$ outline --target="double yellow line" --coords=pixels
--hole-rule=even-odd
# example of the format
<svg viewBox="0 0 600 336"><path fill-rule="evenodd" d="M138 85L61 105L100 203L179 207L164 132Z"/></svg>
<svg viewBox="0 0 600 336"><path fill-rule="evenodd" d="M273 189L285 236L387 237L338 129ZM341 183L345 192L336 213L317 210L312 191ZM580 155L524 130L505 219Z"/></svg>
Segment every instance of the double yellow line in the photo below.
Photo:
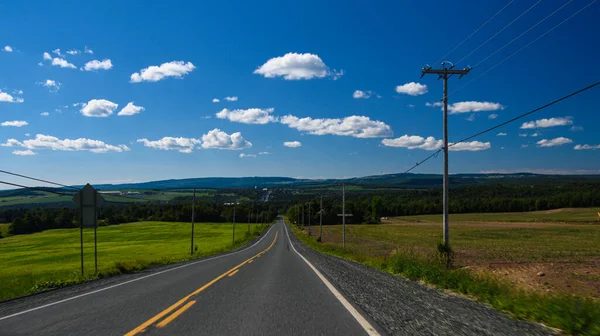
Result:
<svg viewBox="0 0 600 336"><path fill-rule="evenodd" d="M169 307L129 332L124 336L132 336L141 333L161 319L176 309L177 310L154 326L160 328L164 327L186 311L197 302L194 300L190 300L191 297L200 293L218 281L226 276L231 276L238 272L239 268L248 263L251 263L254 259L259 257L269 251L274 245L278 236L278 232L276 232L273 240L269 247L259 253L227 271L178 301ZM177 308L181 306L178 310Z"/></svg>

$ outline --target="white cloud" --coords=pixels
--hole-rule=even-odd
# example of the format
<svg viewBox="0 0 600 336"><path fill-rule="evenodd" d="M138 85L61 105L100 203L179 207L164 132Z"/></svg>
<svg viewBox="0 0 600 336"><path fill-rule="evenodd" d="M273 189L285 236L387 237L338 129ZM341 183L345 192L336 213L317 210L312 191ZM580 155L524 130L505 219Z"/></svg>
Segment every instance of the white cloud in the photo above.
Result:
<svg viewBox="0 0 600 336"><path fill-rule="evenodd" d="M144 144L144 146L156 149L165 150L176 150L182 153L191 153L195 148L199 148L201 142L199 139L178 137L163 137L162 139L154 141L150 141L147 139L139 139L136 141Z"/></svg>
<svg viewBox="0 0 600 336"><path fill-rule="evenodd" d="M118 108L118 104L112 102L104 99L91 99L87 104L83 104L83 106L80 111L82 115L89 117L107 117L112 114Z"/></svg>
<svg viewBox="0 0 600 336"><path fill-rule="evenodd" d="M549 140L547 139L543 139L537 142L536 144L540 147L551 147L558 146L574 142L571 139L563 137L559 137L554 139Z"/></svg>
<svg viewBox="0 0 600 336"><path fill-rule="evenodd" d="M573 124L572 117L557 117L559 118L542 119L523 123L520 128L523 129L548 128L549 127L562 126L571 125Z"/></svg>
<svg viewBox="0 0 600 336"><path fill-rule="evenodd" d="M526 133L519 133L518 136L521 137L526 137L529 135Z"/></svg>
<svg viewBox="0 0 600 336"><path fill-rule="evenodd" d="M276 122L278 119L270 114L275 110L273 108L261 109L257 108L243 109L229 110L225 108L220 111L221 112L216 113L216 117L220 119L229 119L230 121L243 123L250 124L266 124L270 122Z"/></svg>
<svg viewBox="0 0 600 336"><path fill-rule="evenodd" d="M87 62L83 68L80 70L91 71L103 70L107 70L112 69L113 65L110 59L105 59L101 61L98 60L94 60Z"/></svg>
<svg viewBox="0 0 600 336"><path fill-rule="evenodd" d="M496 135L498 136L506 136L507 134L508 133L501 132Z"/></svg>
<svg viewBox="0 0 600 336"><path fill-rule="evenodd" d="M486 102L468 101L463 102L459 102L452 104L448 106L448 110L450 114L455 114L473 112L492 111L504 109L504 106L499 103Z"/></svg>
<svg viewBox="0 0 600 336"><path fill-rule="evenodd" d="M596 145L591 145L585 144L583 145L576 145L574 148L574 150L591 150L600 149L600 144Z"/></svg>
<svg viewBox="0 0 600 336"><path fill-rule="evenodd" d="M43 60L52 60L52 56L47 52L44 52L43 55Z"/></svg>
<svg viewBox="0 0 600 336"><path fill-rule="evenodd" d="M373 92L369 91L355 90L353 94L353 98L358 99L367 99L371 97Z"/></svg>
<svg viewBox="0 0 600 336"><path fill-rule="evenodd" d="M433 103L427 102L426 101L425 106L430 107L439 107L443 106L443 103L441 102L435 102Z"/></svg>
<svg viewBox="0 0 600 336"><path fill-rule="evenodd" d="M215 98L211 101L214 103L218 103L221 101L217 98Z"/></svg>
<svg viewBox="0 0 600 336"><path fill-rule="evenodd" d="M52 92L56 92L60 89L61 83L54 80L48 79L46 81L36 83L47 88Z"/></svg>
<svg viewBox="0 0 600 336"><path fill-rule="evenodd" d="M118 111L118 116L131 116L139 113L145 110L145 108L141 106L136 106L132 103L134 102L129 102L119 113Z"/></svg>
<svg viewBox="0 0 600 336"><path fill-rule="evenodd" d="M412 108L416 107L415 106L414 104L408 104L407 107Z"/></svg>
<svg viewBox="0 0 600 336"><path fill-rule="evenodd" d="M11 46L7 45L3 48L3 51L8 52L13 52L13 48Z"/></svg>
<svg viewBox="0 0 600 336"><path fill-rule="evenodd" d="M50 61L53 66L57 66L63 68L70 68L75 69L77 68L74 64L70 63L64 59L62 58L56 57L58 58L53 58L48 52L44 52L43 55L43 60ZM60 49L56 49L52 52L59 54L60 56Z"/></svg>
<svg viewBox="0 0 600 336"><path fill-rule="evenodd" d="M58 48L52 51L52 52L59 56L64 56L61 54L61 50Z"/></svg>
<svg viewBox="0 0 600 336"><path fill-rule="evenodd" d="M250 154L240 153L239 156L241 158L255 158L258 156L255 154Z"/></svg>
<svg viewBox="0 0 600 336"><path fill-rule="evenodd" d="M37 134L35 138L26 140L20 142L15 139L8 139L6 143L0 145L7 147L22 147L30 150L41 149L47 149L65 151L88 151L96 153L115 152L122 152L131 150L125 145L118 145L116 146L107 144L102 141L82 138L72 140L70 139L60 139L56 137L42 134Z"/></svg>
<svg viewBox="0 0 600 336"><path fill-rule="evenodd" d="M489 115L488 118L489 119L495 119L499 116L497 115L499 114L493 113Z"/></svg>
<svg viewBox="0 0 600 336"><path fill-rule="evenodd" d="M15 97L7 93L0 90L0 102L19 103L20 103L24 102L24 99L19 97Z"/></svg>
<svg viewBox="0 0 600 336"><path fill-rule="evenodd" d="M282 77L286 80L307 80L315 78L323 78L329 76L336 79L343 75L343 70L339 72L333 71L329 69L318 55L307 53L303 54L297 53L288 53L283 56L272 58L254 71L253 73L262 75L266 78Z"/></svg>
<svg viewBox="0 0 600 336"><path fill-rule="evenodd" d="M81 54L81 51L79 50L68 50L66 53L70 55L77 55Z"/></svg>
<svg viewBox="0 0 600 336"><path fill-rule="evenodd" d="M30 156L37 155L37 153L36 153L31 150L16 150L12 152L13 155L26 156Z"/></svg>
<svg viewBox="0 0 600 336"><path fill-rule="evenodd" d="M443 140L436 140L434 137L430 136L426 138L420 136L412 135L414 136L404 135L400 137L395 139L383 139L381 143L386 146L391 147L400 147L412 149L437 150L443 146Z"/></svg>
<svg viewBox="0 0 600 336"><path fill-rule="evenodd" d="M84 48L84 53L93 54L94 54L93 50L88 48L86 45Z"/></svg>
<svg viewBox="0 0 600 336"><path fill-rule="evenodd" d="M258 155L269 155L272 153L268 152L264 151L266 152L259 152Z"/></svg>
<svg viewBox="0 0 600 336"><path fill-rule="evenodd" d="M414 82L410 82L402 85L396 86L396 88L395 89L397 93L402 94L406 94L412 96L416 96L426 94L428 91L427 85L422 84Z"/></svg>
<svg viewBox="0 0 600 336"><path fill-rule="evenodd" d="M225 96L225 100L232 102L238 101L238 97L236 96L228 97L230 96L226 97Z"/></svg>
<svg viewBox="0 0 600 336"><path fill-rule="evenodd" d="M527 144L523 144L522 143L521 148L526 148L529 146Z"/></svg>
<svg viewBox="0 0 600 336"><path fill-rule="evenodd" d="M301 147L302 145L302 143L298 141L287 141L283 143L283 146L293 148Z"/></svg>
<svg viewBox="0 0 600 336"><path fill-rule="evenodd" d="M181 78L185 75L193 71L196 67L190 62L185 63L182 61L172 61L164 63L159 66L151 66L147 68L143 69L138 73L133 73L130 77L132 83L136 83L144 81L152 82L156 82L161 80L167 77L172 77Z"/></svg>
<svg viewBox="0 0 600 336"><path fill-rule="evenodd" d="M220 149L235 150L239 150L251 147L252 143L245 140L239 131L230 135L224 132L219 129L214 129L212 130L202 136L202 147L206 149L213 148Z"/></svg>
<svg viewBox="0 0 600 336"><path fill-rule="evenodd" d="M0 125L3 126L8 127L6 126L13 127L20 127L28 125L28 122L24 121L20 121L14 120L16 121L6 121L1 123Z"/></svg>
<svg viewBox="0 0 600 336"><path fill-rule="evenodd" d="M358 138L374 138L391 136L393 133L390 126L380 121L375 121L365 116L351 116L340 119L314 119L310 117L300 118L290 115L281 118L280 122L300 131L316 135L331 135L350 136Z"/></svg>
<svg viewBox="0 0 600 336"><path fill-rule="evenodd" d="M13 90L13 94L17 94L22 95L24 93L22 89L21 91L20 89L18 90Z"/></svg>
<svg viewBox="0 0 600 336"><path fill-rule="evenodd" d="M436 140L434 137L430 136L426 138L419 136L413 136L405 135L395 139L383 139L381 143L386 146L391 147L400 147L410 149L437 150L443 147L443 140ZM485 143L477 141L468 142L458 143L454 145L450 143L448 147L450 151L476 151L485 150L491 148L490 142Z"/></svg>
<svg viewBox="0 0 600 336"><path fill-rule="evenodd" d="M537 132L534 133L529 136L534 137L538 137L540 134Z"/></svg>
<svg viewBox="0 0 600 336"><path fill-rule="evenodd" d="M582 131L585 129L581 126L577 126L575 125L573 126L568 130L573 131Z"/></svg>
<svg viewBox="0 0 600 336"><path fill-rule="evenodd" d="M473 121L475 120L476 114L472 113L474 114L468 115L470 116L465 119L468 121Z"/></svg>
<svg viewBox="0 0 600 336"><path fill-rule="evenodd" d="M29 137L30 135L30 133L25 133L25 136Z"/></svg>
<svg viewBox="0 0 600 336"><path fill-rule="evenodd" d="M43 112L39 114L42 116L48 116L51 114L48 112Z"/></svg>

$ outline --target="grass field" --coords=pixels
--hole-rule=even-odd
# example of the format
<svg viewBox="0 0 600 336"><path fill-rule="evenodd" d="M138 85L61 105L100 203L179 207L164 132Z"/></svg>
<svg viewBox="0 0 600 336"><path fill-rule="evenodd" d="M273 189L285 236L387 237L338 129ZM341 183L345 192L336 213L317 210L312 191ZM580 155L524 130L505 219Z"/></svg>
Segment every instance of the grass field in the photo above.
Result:
<svg viewBox="0 0 600 336"><path fill-rule="evenodd" d="M0 239L0 301L6 299L19 296L37 291L78 282L97 277L94 271L94 258L93 229L84 229L84 257L86 273L84 278L80 277L80 252L79 229L56 229L28 235L21 235ZM190 235L191 225L187 223L157 222L139 222L112 226L99 227L97 232L98 246L98 270L101 276L130 272L150 266L185 260L190 258ZM248 229L247 225L236 225L236 243L232 246L232 225L224 223L196 223L195 230L196 257L217 253L245 244L268 226L251 225L251 235L246 235Z"/></svg>

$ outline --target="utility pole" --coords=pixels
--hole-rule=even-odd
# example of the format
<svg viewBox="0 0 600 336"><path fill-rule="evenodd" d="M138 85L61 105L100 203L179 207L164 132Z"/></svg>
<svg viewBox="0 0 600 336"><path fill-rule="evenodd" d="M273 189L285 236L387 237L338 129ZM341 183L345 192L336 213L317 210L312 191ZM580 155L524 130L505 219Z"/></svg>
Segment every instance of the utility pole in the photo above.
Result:
<svg viewBox="0 0 600 336"><path fill-rule="evenodd" d="M301 228L303 231L304 227L304 206L303 204L301 205L302 211L302 223Z"/></svg>
<svg viewBox="0 0 600 336"><path fill-rule="evenodd" d="M296 226L299 227L300 223L300 216L299 207L297 203L296 205L297 219Z"/></svg>
<svg viewBox="0 0 600 336"><path fill-rule="evenodd" d="M195 187L193 190L192 215L191 223L192 225L191 236L191 255L195 254L194 253L194 229L195 205Z"/></svg>
<svg viewBox="0 0 600 336"><path fill-rule="evenodd" d="M343 184L343 209L342 213L343 223L343 248L345 248L346 235L345 232L345 220L346 216L345 211L345 184Z"/></svg>
<svg viewBox="0 0 600 336"><path fill-rule="evenodd" d="M308 203L308 234L310 237L311 233L311 205L312 205L310 200Z"/></svg>
<svg viewBox="0 0 600 336"><path fill-rule="evenodd" d="M248 215L248 234L250 234L250 221L251 211L249 208Z"/></svg>
<svg viewBox="0 0 600 336"><path fill-rule="evenodd" d="M322 242L322 222L323 206L322 202L323 198L322 194L320 197L320 212L319 210L320 216L320 223L319 238L319 242Z"/></svg>
<svg viewBox="0 0 600 336"><path fill-rule="evenodd" d="M453 75L460 75L459 79L470 72L471 69L468 67L461 70L453 70L454 66L452 63L444 61L441 69L433 69L429 66L423 67L421 78L426 74L434 74L438 75L438 79L444 79L443 108L443 137L444 165L443 188L443 241L445 246L449 247L449 199L448 194L449 190L448 167L448 78ZM452 66L446 67L447 62Z"/></svg>
<svg viewBox="0 0 600 336"><path fill-rule="evenodd" d="M232 238L232 245L235 245L235 216L236 208L236 204L234 201L234 208L233 217L233 221Z"/></svg>

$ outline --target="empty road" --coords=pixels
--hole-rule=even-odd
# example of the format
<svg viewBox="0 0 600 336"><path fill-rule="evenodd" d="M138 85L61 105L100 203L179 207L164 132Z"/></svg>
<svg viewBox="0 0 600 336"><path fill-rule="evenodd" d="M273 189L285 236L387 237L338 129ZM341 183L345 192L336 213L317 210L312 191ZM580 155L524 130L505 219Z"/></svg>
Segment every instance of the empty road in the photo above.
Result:
<svg viewBox="0 0 600 336"><path fill-rule="evenodd" d="M289 232L282 220L278 220L260 240L250 247L231 253L160 270L99 281L6 302L0 305L0 335L258 335L378 335L374 323L365 318L365 314L353 307L290 243Z"/></svg>

